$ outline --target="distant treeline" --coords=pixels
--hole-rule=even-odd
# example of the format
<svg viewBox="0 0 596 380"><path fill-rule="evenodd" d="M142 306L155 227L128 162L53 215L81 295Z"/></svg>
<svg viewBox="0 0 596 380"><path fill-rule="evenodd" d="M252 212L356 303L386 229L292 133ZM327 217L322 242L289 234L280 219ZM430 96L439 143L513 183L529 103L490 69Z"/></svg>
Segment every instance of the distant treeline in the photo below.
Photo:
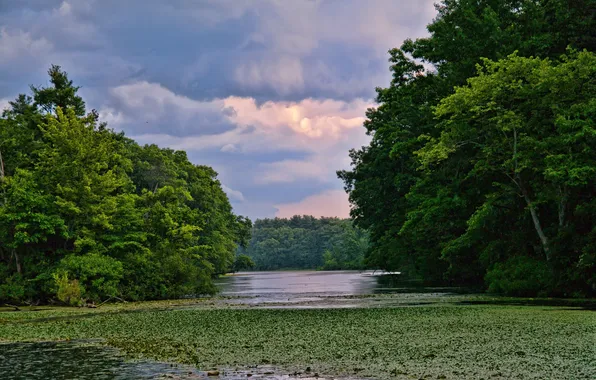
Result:
<svg viewBox="0 0 596 380"><path fill-rule="evenodd" d="M44 302L57 301L72 304L103 301L112 297L133 300L158 299L215 291L211 279L214 275L227 272L232 266L238 245L249 241L251 221L235 215L213 168L190 163L185 152L159 148L154 145L141 146L121 133L115 133L100 122L96 111L86 112L84 101L77 94L77 89L57 65L49 70L51 86L44 88L32 88L32 96L20 95L0 117L0 303Z"/></svg>
<svg viewBox="0 0 596 380"><path fill-rule="evenodd" d="M377 88L377 107L369 109L364 125L372 140L367 146L351 151L352 168L339 173L353 206L352 215L357 225L369 231L371 243L367 258L371 265L419 276L427 282L485 286L489 291L515 295L596 296L596 54L596 0L444 0L437 3L438 16L428 26L429 36L414 40L406 39L401 47L390 51L391 82L384 88Z"/></svg>
<svg viewBox="0 0 596 380"><path fill-rule="evenodd" d="M295 216L291 218L259 219L255 221L252 231L252 237L247 247L240 249L240 253L245 254L252 258L256 270L299 269L361 269L364 265L363 259L368 246L368 234L363 230L353 226L352 221L348 219L330 218L317 218L310 216Z"/></svg>

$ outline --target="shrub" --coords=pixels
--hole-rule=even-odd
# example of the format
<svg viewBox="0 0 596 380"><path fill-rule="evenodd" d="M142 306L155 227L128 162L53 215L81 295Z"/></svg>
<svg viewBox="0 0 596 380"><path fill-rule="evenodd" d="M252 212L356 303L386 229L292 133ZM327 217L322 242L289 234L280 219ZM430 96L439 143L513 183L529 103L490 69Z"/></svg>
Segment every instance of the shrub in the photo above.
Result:
<svg viewBox="0 0 596 380"><path fill-rule="evenodd" d="M552 288L552 273L547 263L527 256L516 256L503 263L498 263L486 274L485 279L489 292L515 296L524 296L526 297L546 295Z"/></svg>
<svg viewBox="0 0 596 380"><path fill-rule="evenodd" d="M25 297L25 288L22 277L17 274L13 274L15 275L5 277L5 278L0 285L0 301L20 303ZM0 274L7 275L2 271L0 270Z"/></svg>
<svg viewBox="0 0 596 380"><path fill-rule="evenodd" d="M59 273L54 273L53 276L55 282L56 288L56 295L59 300L64 303L68 305L75 306L80 306L82 302L82 290L78 280L69 280L67 272L63 272Z"/></svg>
<svg viewBox="0 0 596 380"><path fill-rule="evenodd" d="M119 284L123 276L123 267L121 262L113 258L99 254L92 253L82 256L71 255L64 258L60 261L57 273L65 273L72 279L78 280L83 298L96 302L119 294Z"/></svg>

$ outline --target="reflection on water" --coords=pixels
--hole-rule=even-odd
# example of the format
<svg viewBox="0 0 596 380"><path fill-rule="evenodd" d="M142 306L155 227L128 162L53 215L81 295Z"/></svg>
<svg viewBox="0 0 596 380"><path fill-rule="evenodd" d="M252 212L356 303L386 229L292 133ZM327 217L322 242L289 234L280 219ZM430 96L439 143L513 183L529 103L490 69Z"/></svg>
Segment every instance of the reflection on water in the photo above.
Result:
<svg viewBox="0 0 596 380"><path fill-rule="evenodd" d="M343 307L397 306L416 299L417 304L422 303L430 298L438 298L454 294L459 289L449 288L436 288L422 287L415 282L406 280L400 275L379 275L379 272L367 271L274 271L272 272L242 272L232 275L222 277L216 281L221 295L233 297L228 303L268 305L275 303L284 303L278 307L306 308ZM399 296L374 300L364 300L366 296L377 294L389 294L399 293Z"/></svg>
<svg viewBox="0 0 596 380"><path fill-rule="evenodd" d="M103 346L97 342L89 341L79 341L77 342L53 342L31 343L0 344L0 378L4 380L37 379L152 379L169 377L180 378L188 378L197 377L199 373L190 368L169 365L171 364L143 361L133 362L125 361L116 349Z"/></svg>
<svg viewBox="0 0 596 380"><path fill-rule="evenodd" d="M377 276L367 276L363 273L355 271L276 271L272 272L243 272L223 277L216 282L220 288L222 295L264 296L278 294L305 295L360 295L371 294L381 291Z"/></svg>
<svg viewBox="0 0 596 380"><path fill-rule="evenodd" d="M202 379L240 380L253 379L284 380L328 380L323 377L315 376L309 373L297 373L289 374L271 366L255 366L243 368L223 368L218 371L218 377L209 376L209 371L201 371L191 366L162 363L147 360L139 361L126 361L116 349L102 345L96 341L70 341L68 342L51 342L0 344L0 379L4 380L69 379L77 380L108 379ZM334 379L351 380L357 380L350 377L338 378Z"/></svg>
<svg viewBox="0 0 596 380"><path fill-rule="evenodd" d="M450 293L458 290L454 288L438 288L424 287L414 281L405 279L399 274L385 275L381 272L365 271L272 271L270 272L241 272L231 275L222 277L216 281L222 295L233 296L273 296L277 295L306 296L310 295L323 296L369 295L383 293L412 293L444 292Z"/></svg>
<svg viewBox="0 0 596 380"><path fill-rule="evenodd" d="M404 281L400 275L370 276L373 272L339 271L328 272L322 271L280 271L276 272L246 272L220 278L216 283L224 297L219 302L237 307L303 308L386 307L414 306L432 303L454 294L455 289L423 288L414 286L412 282ZM0 344L0 380L15 379L194 379L199 378L208 379L207 373L192 367L179 366L149 361L126 361L115 348L105 347L96 341L58 342ZM221 369L219 379L244 379L248 377L268 379L306 379L310 374L290 376L273 368ZM393 294L368 297L379 293Z"/></svg>

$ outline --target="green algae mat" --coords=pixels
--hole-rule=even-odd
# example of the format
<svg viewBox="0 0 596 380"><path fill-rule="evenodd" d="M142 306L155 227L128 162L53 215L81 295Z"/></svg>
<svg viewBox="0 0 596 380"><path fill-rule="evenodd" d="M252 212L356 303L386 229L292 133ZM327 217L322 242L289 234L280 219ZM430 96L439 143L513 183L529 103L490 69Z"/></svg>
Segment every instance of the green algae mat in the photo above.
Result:
<svg viewBox="0 0 596 380"><path fill-rule="evenodd" d="M52 311L0 313L0 340L7 342L42 341L101 338L105 344L118 348L132 358L145 358L189 364L203 369L261 365L273 366L286 374L305 370L326 376L420 379L505 378L596 379L596 315L594 311L563 307L482 305L434 305L413 307L366 309L221 309L117 310L109 312L58 312Z"/></svg>

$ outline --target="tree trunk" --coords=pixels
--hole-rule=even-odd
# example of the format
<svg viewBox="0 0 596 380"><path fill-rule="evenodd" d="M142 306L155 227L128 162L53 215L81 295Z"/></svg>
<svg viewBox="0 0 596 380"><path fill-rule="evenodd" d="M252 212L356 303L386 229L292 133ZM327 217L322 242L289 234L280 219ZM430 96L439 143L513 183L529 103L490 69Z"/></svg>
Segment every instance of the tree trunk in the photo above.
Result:
<svg viewBox="0 0 596 380"><path fill-rule="evenodd" d="M559 214L558 212L559 220L559 227L563 227L565 223L565 201L563 200L562 199L559 203Z"/></svg>
<svg viewBox="0 0 596 380"><path fill-rule="evenodd" d="M567 223L566 223L565 219L566 215L567 201L568 197L567 196L568 191L567 190L567 186L562 186L564 187L559 186L559 194L560 200L559 198L558 208L559 226L561 229L566 226Z"/></svg>
<svg viewBox="0 0 596 380"><path fill-rule="evenodd" d="M4 181L5 177L5 172L3 158L0 150L0 183L1 185ZM7 197L5 189L3 192L3 205L7 204Z"/></svg>
<svg viewBox="0 0 596 380"><path fill-rule="evenodd" d="M22 268L18 254L14 248L13 248L11 252L11 255L14 257L15 261L16 269L18 274L22 274Z"/></svg>
<svg viewBox="0 0 596 380"><path fill-rule="evenodd" d="M549 241L543 230L536 210L531 200L526 191L522 188L524 198L527 204L530 211L534 226L539 237L546 257L547 261L550 261L551 252L550 249Z"/></svg>
<svg viewBox="0 0 596 380"><path fill-rule="evenodd" d="M528 192L518 171L517 148L517 142L518 138L516 129L514 127L513 133L514 137L513 148L514 172L513 177L510 177L520 190L525 200L530 211L534 226L541 242L547 261L550 261L551 254L549 241L543 230L536 210L529 196ZM560 213L560 218L562 217Z"/></svg>
<svg viewBox="0 0 596 380"><path fill-rule="evenodd" d="M5 176L4 165L1 150L0 151L0 182L3 182Z"/></svg>

